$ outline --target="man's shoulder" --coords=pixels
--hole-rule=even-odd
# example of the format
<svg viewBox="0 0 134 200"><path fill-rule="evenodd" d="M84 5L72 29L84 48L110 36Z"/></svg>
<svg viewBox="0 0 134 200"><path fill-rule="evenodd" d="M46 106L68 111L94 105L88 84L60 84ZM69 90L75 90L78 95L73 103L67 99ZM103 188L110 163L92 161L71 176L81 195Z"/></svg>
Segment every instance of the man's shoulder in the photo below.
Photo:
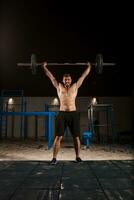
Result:
<svg viewBox="0 0 134 200"><path fill-rule="evenodd" d="M63 84L59 82L59 87L63 87Z"/></svg>
<svg viewBox="0 0 134 200"><path fill-rule="evenodd" d="M63 85L62 83L58 83L58 85L57 89L59 89L59 90L65 87Z"/></svg>
<svg viewBox="0 0 134 200"><path fill-rule="evenodd" d="M72 84L73 89L74 88L77 88L77 83L76 82Z"/></svg>

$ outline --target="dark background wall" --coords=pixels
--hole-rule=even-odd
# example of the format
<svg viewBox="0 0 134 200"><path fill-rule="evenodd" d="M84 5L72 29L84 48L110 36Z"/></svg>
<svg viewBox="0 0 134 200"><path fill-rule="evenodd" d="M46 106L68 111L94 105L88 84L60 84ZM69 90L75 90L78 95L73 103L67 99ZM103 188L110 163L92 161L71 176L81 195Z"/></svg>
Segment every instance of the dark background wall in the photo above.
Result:
<svg viewBox="0 0 134 200"><path fill-rule="evenodd" d="M94 62L97 53L102 53L104 57L104 62L113 62L117 63L117 68L106 68L103 74L100 75L96 74L93 68L90 74L86 79L83 85L80 89L78 95L83 96L95 95L100 96L131 96L133 89L133 78L131 52L130 48L132 45L133 38L132 29L132 16L131 5L121 3L117 6L117 2L109 1L102 4L96 1L94 3L83 1L79 3L76 1L45 1L41 0L35 1L10 1L4 0L0 2L0 89L24 89L25 96L55 96L56 92L49 80L43 73L42 70L38 70L36 76L32 75L30 70L17 67L17 62L30 62L30 57L31 53L36 53L37 55L38 62L48 61L49 62L85 62L89 61ZM49 68L56 77L58 81L62 81L62 73L70 72L75 82L85 68L80 66L76 68L68 67L52 67Z"/></svg>

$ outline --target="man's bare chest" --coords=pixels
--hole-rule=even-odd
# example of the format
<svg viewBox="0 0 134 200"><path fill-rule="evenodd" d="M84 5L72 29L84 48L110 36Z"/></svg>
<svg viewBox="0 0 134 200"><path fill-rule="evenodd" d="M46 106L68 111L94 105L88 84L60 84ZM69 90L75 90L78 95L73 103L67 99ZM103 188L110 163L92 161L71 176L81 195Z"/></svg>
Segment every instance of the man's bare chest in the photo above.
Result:
<svg viewBox="0 0 134 200"><path fill-rule="evenodd" d="M66 88L62 88L59 90L59 94L58 95L63 98L66 97L70 97L71 98L76 97L77 93L77 91L73 88L68 88L70 89Z"/></svg>

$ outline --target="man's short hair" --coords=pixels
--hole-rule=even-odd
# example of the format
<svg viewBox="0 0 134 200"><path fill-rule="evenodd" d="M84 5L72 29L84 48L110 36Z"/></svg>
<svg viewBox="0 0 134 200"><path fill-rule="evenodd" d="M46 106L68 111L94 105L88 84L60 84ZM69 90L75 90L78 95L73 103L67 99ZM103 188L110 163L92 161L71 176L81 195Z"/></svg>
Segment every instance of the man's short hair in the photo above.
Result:
<svg viewBox="0 0 134 200"><path fill-rule="evenodd" d="M69 74L64 74L63 77L71 77L71 75Z"/></svg>

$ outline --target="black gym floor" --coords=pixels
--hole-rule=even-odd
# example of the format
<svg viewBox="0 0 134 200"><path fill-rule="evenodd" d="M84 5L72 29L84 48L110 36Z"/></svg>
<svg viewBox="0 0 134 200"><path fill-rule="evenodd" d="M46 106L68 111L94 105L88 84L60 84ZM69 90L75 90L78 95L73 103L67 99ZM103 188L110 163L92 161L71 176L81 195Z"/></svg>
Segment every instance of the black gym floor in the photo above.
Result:
<svg viewBox="0 0 134 200"><path fill-rule="evenodd" d="M134 199L134 195L133 191L134 185L134 160L110 160L104 161L85 161L82 163L76 163L72 161L59 161L57 165L54 166L50 165L48 161L0 161L0 200L60 200L98 200L130 200Z"/></svg>

